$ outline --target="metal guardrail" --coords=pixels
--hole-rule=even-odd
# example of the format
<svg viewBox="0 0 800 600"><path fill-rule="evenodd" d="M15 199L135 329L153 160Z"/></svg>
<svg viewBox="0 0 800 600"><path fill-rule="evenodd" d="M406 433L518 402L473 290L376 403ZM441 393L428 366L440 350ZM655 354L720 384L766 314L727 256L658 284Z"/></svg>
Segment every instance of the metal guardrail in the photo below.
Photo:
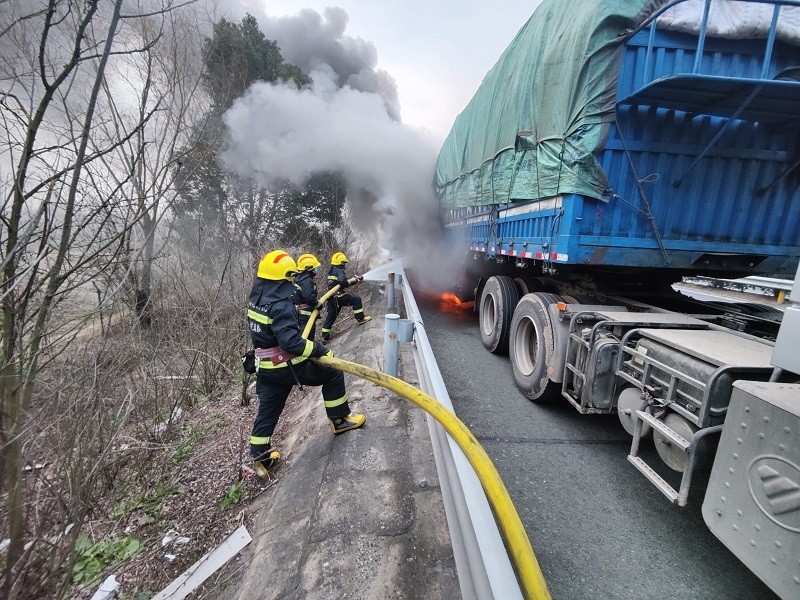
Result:
<svg viewBox="0 0 800 600"><path fill-rule="evenodd" d="M463 452L444 430L430 415L426 414L454 554L462 597L466 600L478 599L517 600L523 596L489 504L478 478ZM400 280L407 319L414 323L413 354L421 389L455 413L426 332L418 307L404 273Z"/></svg>

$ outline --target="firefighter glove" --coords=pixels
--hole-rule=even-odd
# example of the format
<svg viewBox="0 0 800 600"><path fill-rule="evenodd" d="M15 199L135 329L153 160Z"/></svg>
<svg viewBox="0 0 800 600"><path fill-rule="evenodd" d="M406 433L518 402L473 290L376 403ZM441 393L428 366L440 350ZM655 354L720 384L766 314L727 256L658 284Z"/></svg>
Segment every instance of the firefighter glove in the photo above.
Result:
<svg viewBox="0 0 800 600"><path fill-rule="evenodd" d="M249 349L241 358L242 366L244 371L248 374L254 374L257 372L256 365L255 356L255 352L253 349Z"/></svg>
<svg viewBox="0 0 800 600"><path fill-rule="evenodd" d="M328 351L328 348L318 341L314 341L314 348L310 356L313 358L320 357L326 355Z"/></svg>

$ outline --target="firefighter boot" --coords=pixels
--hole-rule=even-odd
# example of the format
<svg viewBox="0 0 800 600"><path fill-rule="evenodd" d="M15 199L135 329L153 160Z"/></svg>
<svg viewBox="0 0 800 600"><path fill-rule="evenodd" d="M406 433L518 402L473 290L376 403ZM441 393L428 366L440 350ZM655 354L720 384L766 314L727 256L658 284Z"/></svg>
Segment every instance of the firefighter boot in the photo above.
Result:
<svg viewBox="0 0 800 600"><path fill-rule="evenodd" d="M371 316L364 316L363 318L359 319L357 319L357 323L360 324L364 324L372 320Z"/></svg>
<svg viewBox="0 0 800 600"><path fill-rule="evenodd" d="M275 449L269 449L253 460L253 468L259 478L267 478L269 475L269 470L277 463L281 456L280 452Z"/></svg>
<svg viewBox="0 0 800 600"><path fill-rule="evenodd" d="M361 427L365 423L366 419L365 415L357 413L352 413L342 418L330 419L331 429L335 435L354 429Z"/></svg>

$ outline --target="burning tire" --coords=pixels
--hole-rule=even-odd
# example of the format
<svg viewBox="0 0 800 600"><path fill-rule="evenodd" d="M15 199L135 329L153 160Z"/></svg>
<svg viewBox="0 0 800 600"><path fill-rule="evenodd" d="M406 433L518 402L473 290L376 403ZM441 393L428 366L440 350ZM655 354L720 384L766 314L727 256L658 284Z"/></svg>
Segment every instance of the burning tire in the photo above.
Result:
<svg viewBox="0 0 800 600"><path fill-rule="evenodd" d="M544 402L559 397L561 385L550 380L554 353L554 335L547 306L562 300L558 295L538 292L523 296L515 309L510 329L509 351L514 379L518 388L526 397L535 402Z"/></svg>
<svg viewBox="0 0 800 600"><path fill-rule="evenodd" d="M516 305L519 300L519 293L513 279L506 276L492 276L487 281L480 296L479 313L479 325L482 344L491 352L497 354L507 354L509 342L509 329Z"/></svg>

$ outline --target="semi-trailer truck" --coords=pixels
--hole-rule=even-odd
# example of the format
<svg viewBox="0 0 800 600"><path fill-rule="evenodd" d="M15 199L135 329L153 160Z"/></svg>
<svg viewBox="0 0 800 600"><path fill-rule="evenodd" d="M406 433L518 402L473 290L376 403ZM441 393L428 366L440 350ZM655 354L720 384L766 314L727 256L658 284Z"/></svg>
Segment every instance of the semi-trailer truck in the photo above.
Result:
<svg viewBox="0 0 800 600"><path fill-rule="evenodd" d="M616 413L633 440L627 460L674 505L686 506L696 471L713 464L702 511L709 528L748 566L783 598L800 596L800 310L792 304L784 311L744 305L707 305L680 295L671 285L687 274L729 278L752 275L793 276L800 256L800 0L588 0L568 3L544 0L499 59L455 123L439 154L435 183L444 216L446 244L463 250L463 272L456 290L463 298L474 299L482 342L489 351L509 355L512 375L519 390L533 402L567 401L581 414ZM655 465L641 449L652 438L661 462ZM800 303L800 283L789 298Z"/></svg>

